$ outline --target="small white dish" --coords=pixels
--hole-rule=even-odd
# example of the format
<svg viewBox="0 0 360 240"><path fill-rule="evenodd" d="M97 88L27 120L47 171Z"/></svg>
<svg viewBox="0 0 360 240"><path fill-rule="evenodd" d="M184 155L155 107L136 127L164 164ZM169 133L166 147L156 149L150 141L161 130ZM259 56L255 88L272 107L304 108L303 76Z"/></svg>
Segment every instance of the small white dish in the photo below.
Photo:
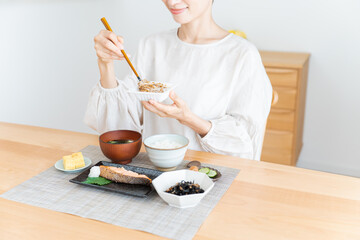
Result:
<svg viewBox="0 0 360 240"><path fill-rule="evenodd" d="M159 134L157 135L153 135L146 138L143 143L144 143L145 149L147 153L150 160L159 170L164 171L174 170L183 160L188 147L189 142L188 138L181 135L173 134ZM175 148L164 148L154 147L155 143L163 141L167 141L176 142L180 146Z"/></svg>
<svg viewBox="0 0 360 240"><path fill-rule="evenodd" d="M138 89L134 90L128 90L127 92L131 95L135 97L140 101L145 101L154 100L158 102L161 102L168 98L169 96L170 91L174 89L175 87L175 85L170 83L165 83L168 87L168 89L162 93L146 92L140 92Z"/></svg>
<svg viewBox="0 0 360 240"><path fill-rule="evenodd" d="M179 208L184 208L195 207L210 191L213 187L214 183L206 174L199 172L188 170L180 170L176 171L168 172L163 173L152 181L153 186L161 198L171 206ZM195 184L199 184L204 191L204 193L200 193L180 196L173 194L165 192L167 190L171 187L182 181L182 180L189 181L194 181Z"/></svg>
<svg viewBox="0 0 360 240"><path fill-rule="evenodd" d="M92 163L91 159L90 159L86 157L84 157L85 165L84 167L72 170L65 170L63 164L63 159L58 160L55 164L55 168L61 171L69 173L75 173L80 172L88 168Z"/></svg>

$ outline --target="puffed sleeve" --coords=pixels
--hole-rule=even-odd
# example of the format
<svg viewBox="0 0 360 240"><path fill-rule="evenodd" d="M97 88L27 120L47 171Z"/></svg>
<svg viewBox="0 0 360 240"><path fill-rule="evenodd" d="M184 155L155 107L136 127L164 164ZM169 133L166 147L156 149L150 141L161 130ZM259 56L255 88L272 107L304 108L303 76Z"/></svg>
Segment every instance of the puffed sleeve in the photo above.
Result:
<svg viewBox="0 0 360 240"><path fill-rule="evenodd" d="M215 153L236 156L249 159L260 160L262 144L267 118L270 110L272 98L272 87L263 65L258 50L251 44L247 52L240 58L239 63L241 66L238 77L232 83L232 88L231 99L227 108L225 115L217 119L210 120L212 126L207 135L202 138L198 135L197 136L204 150Z"/></svg>
<svg viewBox="0 0 360 240"><path fill-rule="evenodd" d="M121 129L127 129L141 132L142 128L143 114L143 109L141 103L137 99L132 97L128 94L127 90L137 88L137 84L138 80L132 71L124 79L120 80L117 77L118 86L114 88L108 89L102 87L99 81L91 90L86 111L84 118L84 122L90 127L99 133L103 133L107 131ZM143 76L142 63L143 56L142 55L142 42L140 42L138 49L132 61L133 64L140 76Z"/></svg>

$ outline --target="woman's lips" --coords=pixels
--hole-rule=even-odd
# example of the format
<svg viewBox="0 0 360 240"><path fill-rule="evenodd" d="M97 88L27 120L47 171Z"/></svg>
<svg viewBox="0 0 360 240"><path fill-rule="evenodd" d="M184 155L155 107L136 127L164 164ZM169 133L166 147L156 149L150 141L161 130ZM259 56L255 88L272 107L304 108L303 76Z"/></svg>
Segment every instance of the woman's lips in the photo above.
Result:
<svg viewBox="0 0 360 240"><path fill-rule="evenodd" d="M182 13L188 8L183 8L181 9L170 9L171 13L175 15L177 15Z"/></svg>

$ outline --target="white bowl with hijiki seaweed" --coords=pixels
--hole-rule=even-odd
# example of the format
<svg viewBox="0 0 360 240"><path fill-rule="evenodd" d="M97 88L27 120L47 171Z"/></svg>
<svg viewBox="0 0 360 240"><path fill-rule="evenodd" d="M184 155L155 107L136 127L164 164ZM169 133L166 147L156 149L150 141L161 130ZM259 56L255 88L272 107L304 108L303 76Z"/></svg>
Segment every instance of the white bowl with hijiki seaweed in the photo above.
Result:
<svg viewBox="0 0 360 240"><path fill-rule="evenodd" d="M214 183L206 174L189 170L176 170L178 171L167 172L162 174L153 180L152 183L155 189L161 198L167 203L171 206L179 208L185 208L194 207L199 204L202 199L210 192L214 185Z"/></svg>
<svg viewBox="0 0 360 240"><path fill-rule="evenodd" d="M159 134L157 135L153 135L145 139L143 143L144 143L145 149L147 153L150 160L153 164L156 167L160 170L165 171L175 170L178 165L183 161L189 142L188 138L184 136L176 134Z"/></svg>

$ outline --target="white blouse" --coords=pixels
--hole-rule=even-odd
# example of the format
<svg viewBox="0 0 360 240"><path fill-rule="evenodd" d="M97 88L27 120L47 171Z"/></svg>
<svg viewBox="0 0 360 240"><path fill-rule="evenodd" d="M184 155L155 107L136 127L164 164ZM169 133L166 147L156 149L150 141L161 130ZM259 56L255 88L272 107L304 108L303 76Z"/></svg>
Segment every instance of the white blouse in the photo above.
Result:
<svg viewBox="0 0 360 240"><path fill-rule="evenodd" d="M141 40L136 54L132 60L133 64L141 77L151 81L176 83L175 93L186 102L192 112L204 119L211 121L212 127L206 136L202 138L190 128L181 124L177 120L169 118L163 118L143 108L140 102L128 94L126 90L137 88L137 77L131 72L125 79L119 80L117 88L107 89L103 88L99 82L91 91L84 122L99 133L119 129L129 129L142 132L144 138L151 135L163 133L172 133L184 135L190 140L189 149L229 155L258 160L260 159L264 131L272 100L272 88L262 63L259 53L255 46L246 40L231 33L221 40L211 44L192 44L181 41L177 35L177 29L151 35ZM170 104L173 102L168 98L163 103Z"/></svg>

